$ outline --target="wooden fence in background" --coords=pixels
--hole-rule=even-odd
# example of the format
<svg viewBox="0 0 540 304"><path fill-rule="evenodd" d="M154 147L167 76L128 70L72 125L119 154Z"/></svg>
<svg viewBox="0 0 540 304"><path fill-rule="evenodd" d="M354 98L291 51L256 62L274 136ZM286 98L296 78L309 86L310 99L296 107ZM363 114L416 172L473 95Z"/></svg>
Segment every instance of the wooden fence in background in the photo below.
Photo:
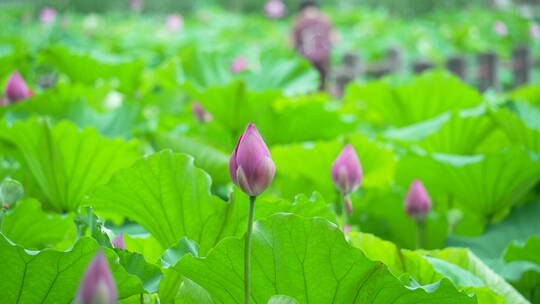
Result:
<svg viewBox="0 0 540 304"><path fill-rule="evenodd" d="M454 56L447 59L444 66L448 70L464 81L475 83L479 90L483 92L490 88L497 91L502 89L499 75L501 68L510 68L512 72L512 88L517 88L530 82L533 67L537 64L533 59L532 53L529 47L520 46L513 49L512 55L510 61L501 61L499 56L495 53L491 52L480 53L473 59L463 56ZM335 82L335 87L334 91L336 95L341 96L346 85L353 80L365 77L370 78L379 78L391 74L398 74L405 71L406 65L402 51L395 48L387 50L386 57L383 61L372 63L363 63L357 54L349 53L345 54L343 58L342 63L333 74ZM422 60L413 61L410 67L413 73L418 74L430 69L438 67L430 61Z"/></svg>

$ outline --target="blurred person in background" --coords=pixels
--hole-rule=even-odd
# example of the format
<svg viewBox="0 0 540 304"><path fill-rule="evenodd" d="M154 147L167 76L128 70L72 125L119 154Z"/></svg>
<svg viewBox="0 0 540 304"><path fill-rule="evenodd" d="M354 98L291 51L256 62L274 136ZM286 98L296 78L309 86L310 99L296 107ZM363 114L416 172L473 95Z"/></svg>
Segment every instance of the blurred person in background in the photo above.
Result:
<svg viewBox="0 0 540 304"><path fill-rule="evenodd" d="M292 36L295 48L299 54L309 60L317 70L320 76L320 81L319 90L325 90L328 76L330 55L332 46L337 41L337 36L333 26L329 19L322 13L318 4L314 1L304 1L300 3L299 12L294 25Z"/></svg>

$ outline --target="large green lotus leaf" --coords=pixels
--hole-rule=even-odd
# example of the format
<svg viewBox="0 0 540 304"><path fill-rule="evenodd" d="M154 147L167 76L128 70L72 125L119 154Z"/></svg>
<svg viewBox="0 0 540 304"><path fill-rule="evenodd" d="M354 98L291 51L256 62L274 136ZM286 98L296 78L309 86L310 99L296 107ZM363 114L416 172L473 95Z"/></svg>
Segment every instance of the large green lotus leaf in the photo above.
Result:
<svg viewBox="0 0 540 304"><path fill-rule="evenodd" d="M210 193L210 179L207 173L195 167L190 156L182 154L174 154L169 150L165 150L138 161L133 167L119 171L107 185L99 187L88 201L98 212L119 214L128 217L141 225L157 239L163 248L168 248L175 244L184 236L200 245L199 252L204 256L218 241L227 236L239 235L245 231L249 203L246 195L234 192L229 203ZM256 215L257 217L266 216L279 212L296 212L308 216L315 215L329 217L334 216L327 208L326 203L319 197L309 200L302 196L298 197L295 203L281 202L266 202L263 195L258 201L258 205L264 205Z"/></svg>
<svg viewBox="0 0 540 304"><path fill-rule="evenodd" d="M280 144L319 140L330 140L341 134L350 132L352 125L342 119L341 115L337 110L336 106L329 102L329 96L322 94L290 98L283 97L278 99L273 103L274 119L263 124L258 124L263 132L264 130L265 140L270 144ZM322 129L320 125L321 121L325 121L325 125ZM301 120L297 119L301 116Z"/></svg>
<svg viewBox="0 0 540 304"><path fill-rule="evenodd" d="M530 85L523 86L515 90L510 93L510 96L512 99L526 101L532 104L539 105L540 105L540 85L534 84Z"/></svg>
<svg viewBox="0 0 540 304"><path fill-rule="evenodd" d="M458 266L462 269L467 271L480 280L483 285L488 287L498 294L504 297L506 303L521 303L526 304L529 302L508 283L503 278L497 274L486 265L480 259L467 249L457 248L449 248L430 252L426 255L444 260ZM447 277L448 268L442 267L435 265L435 269ZM465 276L459 276L458 279L463 279Z"/></svg>
<svg viewBox="0 0 540 304"><path fill-rule="evenodd" d="M336 191L330 175L332 164L343 148L344 144L341 139L331 141L321 141L309 143L274 146L270 151L278 169L276 183L281 179L285 180L283 187L291 186L290 192L300 192L309 193L313 191L318 191L328 198L335 197ZM363 168L364 175L361 187L375 188L388 186L393 180L395 161L394 153L387 147L361 134L357 134L348 138L348 142L354 146Z"/></svg>
<svg viewBox="0 0 540 304"><path fill-rule="evenodd" d="M203 90L192 90L192 97L200 102L204 108L212 114L214 120L223 125L227 131L231 134L234 140L238 139L245 129L248 123L252 122L256 124L264 138L267 133L261 126L266 125L276 128L270 122L275 120L274 114L272 108L272 102L281 95L279 91L271 91L255 92L246 89L244 83L239 81L231 82L228 86L220 87L213 86ZM272 133L272 128L267 131ZM231 142L231 148L235 145Z"/></svg>
<svg viewBox="0 0 540 304"><path fill-rule="evenodd" d="M211 113L215 121L223 126L235 141L236 141L250 122L255 124L268 145L326 139L331 139L350 130L350 123L345 122L338 111L330 106L327 95L312 95L304 97L283 97L279 90L267 90L258 92L246 89L244 82L236 81L224 87L210 87L204 90L198 90L191 88L192 97L202 103L203 107ZM232 149L236 142L233 142L228 146L223 148ZM325 121L326 127L320 128L320 121ZM300 124L298 117L303 117Z"/></svg>
<svg viewBox="0 0 540 304"><path fill-rule="evenodd" d="M370 259L384 261L397 277L407 273L420 283L425 285L439 280L444 277L449 278L460 288L477 295L480 303L528 303L514 288L495 273L471 252L465 249L451 248L441 250L416 252L400 249L390 242L381 240L371 234L353 234L350 239L353 245L363 250Z"/></svg>
<svg viewBox="0 0 540 304"><path fill-rule="evenodd" d="M124 92L130 93L138 87L144 66L144 62L140 60L134 60L121 58L108 55L94 54L90 54L76 51L63 46L56 46L48 48L44 55L47 61L75 82L81 82L89 84L94 84L99 80L113 80L119 83L119 89Z"/></svg>
<svg viewBox="0 0 540 304"><path fill-rule="evenodd" d="M525 243L519 242L512 242L506 249L504 255L504 260L507 262L517 262L521 267L520 276L513 278L513 285L525 295L527 296L532 303L540 303L540 232L536 235L529 238Z"/></svg>
<svg viewBox="0 0 540 304"><path fill-rule="evenodd" d="M381 81L372 83L352 85L348 88L345 99L358 113L361 120L370 122L382 126L392 126L401 127L430 119L450 110L455 110L476 107L483 101L480 94L447 72L441 71L426 72L415 78L411 83L395 87L386 82Z"/></svg>
<svg viewBox="0 0 540 304"><path fill-rule="evenodd" d="M218 148L196 138L172 133L164 133L156 135L155 145L160 149L169 148L176 152L188 154L194 157L196 166L199 167L209 173L212 178L213 183L220 185L230 182L230 178L229 174L228 165L230 155Z"/></svg>
<svg viewBox="0 0 540 304"><path fill-rule="evenodd" d="M134 252L129 252L125 250L119 249L115 249L116 253L119 257L120 265L122 265L127 272L138 277L142 283L145 290L149 293L153 293L157 292L160 281L162 277L161 269L157 266L146 261L142 254Z"/></svg>
<svg viewBox="0 0 540 304"><path fill-rule="evenodd" d="M520 206L515 207L510 215L501 222L488 228L484 235L477 237L462 237L454 236L450 238L448 244L454 246L467 247L492 269L509 281L525 295L530 299L534 298L534 290L538 288L540 280L540 267L534 263L527 261L512 261L508 264L502 259L506 248L514 242L525 243L531 236L540 235L540 227L537 223L540 212L540 201L536 201Z"/></svg>
<svg viewBox="0 0 540 304"><path fill-rule="evenodd" d="M417 145L427 152L438 152L456 154L472 154L478 151L486 139L494 130L494 124L490 118L486 115L484 109L480 108L477 109L458 111L451 113L445 113L427 121L385 132L385 137L400 142Z"/></svg>
<svg viewBox="0 0 540 304"><path fill-rule="evenodd" d="M120 93L111 91L111 87L106 85L91 86L80 83L59 83L53 88L20 103L0 108L0 113L4 113L4 118L9 121L24 120L37 114L50 117L55 121L70 120L82 128L92 126L98 129L101 134L111 137L119 137L130 138L139 109L136 105L125 101Z"/></svg>
<svg viewBox="0 0 540 304"><path fill-rule="evenodd" d="M537 153L540 153L540 122L540 111L533 109L533 108L522 103L510 103L507 108L502 108L491 113L493 119L505 132L512 143L523 146L528 149Z"/></svg>
<svg viewBox="0 0 540 304"><path fill-rule="evenodd" d="M507 261L530 261L539 265L540 265L540 233L539 235L530 237L524 244L520 244L515 242L508 246L504 255L504 259Z"/></svg>
<svg viewBox="0 0 540 304"><path fill-rule="evenodd" d="M398 165L396 174L400 179L400 183L406 185L414 178L419 178L428 185L428 189L432 189L439 196L448 196L456 206L487 221L502 216L532 188L540 178L540 161L537 156L518 148L513 148L504 151L493 153L465 156L435 153L422 156L411 156L401 160ZM446 177L442 180L440 176Z"/></svg>
<svg viewBox="0 0 540 304"><path fill-rule="evenodd" d="M90 238L81 238L71 250L65 252L48 249L39 252L26 250L19 246L13 244L2 235L0 235L0 277L9 279L0 279L0 297L4 303L70 303L75 295L86 267L99 249L97 242ZM120 299L124 299L136 294L144 292L141 282L136 276L127 273L125 269L117 262L118 256L111 249L104 249L118 289Z"/></svg>
<svg viewBox="0 0 540 304"><path fill-rule="evenodd" d="M203 51L192 48L187 48L181 52L181 71L180 80L191 84L199 88L203 88L211 86L215 86L226 85L232 80L233 76L230 70L230 67L223 56L217 52Z"/></svg>
<svg viewBox="0 0 540 304"><path fill-rule="evenodd" d="M255 90L276 89L281 89L285 95L289 96L299 94L303 94L314 91L318 88L319 82L319 76L315 69L313 69L310 63L304 59L298 57L294 58L284 58L284 56L276 56L272 51L267 51L261 58L260 66L256 69L251 69L247 72L240 75L246 82L247 86L251 89Z"/></svg>
<svg viewBox="0 0 540 304"><path fill-rule="evenodd" d="M281 214L256 222L252 238L252 302L265 303L276 294L289 296L301 303L431 303L435 300L439 303L476 303L475 299L460 293L447 281L443 280L436 290L427 292L421 288L412 290L407 288L380 262L371 261L359 250L350 246L343 237L342 231L324 219L316 218L309 219L291 215ZM196 258L188 255L181 259L174 269L208 291L215 303L241 303L243 299L243 240L236 238L228 238L217 245L207 258Z"/></svg>
<svg viewBox="0 0 540 304"><path fill-rule="evenodd" d="M136 142L126 142L120 139L112 139L101 137L95 129L89 129L80 130L73 124L65 121L52 126L38 119L33 119L15 123L9 130L7 134L0 135L12 142L22 154L27 165L46 199L44 206L49 209L63 212L76 210L84 197L98 185L107 182L111 175L120 168L124 168L132 164L139 154Z"/></svg>
<svg viewBox="0 0 540 304"><path fill-rule="evenodd" d="M3 217L1 228L1 232L14 243L30 249L41 249L47 247L56 246L60 243L69 246L75 237L76 232L76 228L73 221L75 217L71 214L67 215L48 214L41 209L41 204L36 199L26 199L18 202L15 208L10 209Z"/></svg>

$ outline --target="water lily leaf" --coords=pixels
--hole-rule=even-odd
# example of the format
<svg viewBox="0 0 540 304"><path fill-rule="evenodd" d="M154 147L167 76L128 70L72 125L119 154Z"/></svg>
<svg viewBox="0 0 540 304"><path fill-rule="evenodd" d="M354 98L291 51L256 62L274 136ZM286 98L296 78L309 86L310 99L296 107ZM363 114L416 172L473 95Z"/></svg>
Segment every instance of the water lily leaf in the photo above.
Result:
<svg viewBox="0 0 540 304"><path fill-rule="evenodd" d="M109 139L100 136L95 129L78 130L76 126L68 122L62 122L50 127L46 122L35 119L15 123L4 136L14 144L23 155L26 162L41 191L46 199L44 206L48 209L64 212L77 210L84 197L97 185L105 183L116 170L129 166L138 156L138 149L135 142L126 142L120 139Z"/></svg>
<svg viewBox="0 0 540 304"><path fill-rule="evenodd" d="M81 238L71 250L65 252L48 249L39 252L28 251L21 247L13 244L2 235L0 235L0 277L11 279L0 281L0 298L7 303L66 303L71 302L76 293L82 276L91 259L99 249L97 242L90 238ZM118 290L120 299L124 299L136 294L144 292L141 282L137 277L127 273L121 265L116 262L117 256L111 249L103 249L109 262Z"/></svg>
<svg viewBox="0 0 540 304"><path fill-rule="evenodd" d="M474 299L458 292L445 280L433 291L429 293L420 288L412 290L404 287L400 281L390 273L384 264L370 260L359 250L348 245L339 229L327 221L319 218L306 219L293 215L273 215L256 223L252 243L252 302L264 303L277 293L294 298L301 303L388 303L396 300L402 303L426 303L435 299L440 303L475 303ZM228 238L217 245L207 258L196 258L188 255L181 259L175 268L180 273L204 288L209 292L215 302L222 303L241 303L243 299L243 241L237 238Z"/></svg>
<svg viewBox="0 0 540 304"><path fill-rule="evenodd" d="M26 199L18 202L16 206L5 214L2 221L2 234L8 238L14 243L30 249L41 249L47 247L54 246L60 243L69 243L74 239L76 232L76 228L74 224L74 214L64 215L51 214L44 212L41 208L41 204L36 199Z"/></svg>
<svg viewBox="0 0 540 304"><path fill-rule="evenodd" d="M345 98L346 102L354 105L362 121L367 121L382 126L394 126L401 127L428 120L448 111L475 107L482 103L482 97L477 91L471 88L449 73L444 71L435 71L424 73L417 77L409 84L393 87L389 84L382 81L365 84L353 85L348 88Z"/></svg>

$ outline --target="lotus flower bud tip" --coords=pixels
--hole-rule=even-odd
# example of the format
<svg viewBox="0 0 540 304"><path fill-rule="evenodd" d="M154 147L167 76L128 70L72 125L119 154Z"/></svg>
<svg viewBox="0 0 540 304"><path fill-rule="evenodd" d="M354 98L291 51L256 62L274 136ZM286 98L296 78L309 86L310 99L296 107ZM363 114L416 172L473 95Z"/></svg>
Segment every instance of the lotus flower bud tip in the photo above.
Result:
<svg viewBox="0 0 540 304"><path fill-rule="evenodd" d="M254 124L250 123L239 139L229 161L229 169L231 178L236 185L241 188L244 192L250 196L256 196L263 192L271 183L275 174L276 168L266 144Z"/></svg>
<svg viewBox="0 0 540 304"><path fill-rule="evenodd" d="M417 219L421 219L425 217L432 207L431 199L428 194L424 186L421 181L417 180L413 180L405 199L405 205L406 213L412 218Z"/></svg>
<svg viewBox="0 0 540 304"><path fill-rule="evenodd" d="M116 248L124 250L126 250L126 248L124 240L124 233L121 233L113 239L112 242L111 241L113 247Z"/></svg>
<svg viewBox="0 0 540 304"><path fill-rule="evenodd" d="M97 303L104 304L116 304L118 300L117 295L117 289L108 264L104 254L100 250L94 257L88 266L82 279L75 301L78 304L93 304Z"/></svg>
<svg viewBox="0 0 540 304"><path fill-rule="evenodd" d="M337 158L333 163L331 172L333 181L336 186L344 196L354 191L360 186L362 178L362 170L361 165L355 150L351 144L347 144L340 153Z"/></svg>

